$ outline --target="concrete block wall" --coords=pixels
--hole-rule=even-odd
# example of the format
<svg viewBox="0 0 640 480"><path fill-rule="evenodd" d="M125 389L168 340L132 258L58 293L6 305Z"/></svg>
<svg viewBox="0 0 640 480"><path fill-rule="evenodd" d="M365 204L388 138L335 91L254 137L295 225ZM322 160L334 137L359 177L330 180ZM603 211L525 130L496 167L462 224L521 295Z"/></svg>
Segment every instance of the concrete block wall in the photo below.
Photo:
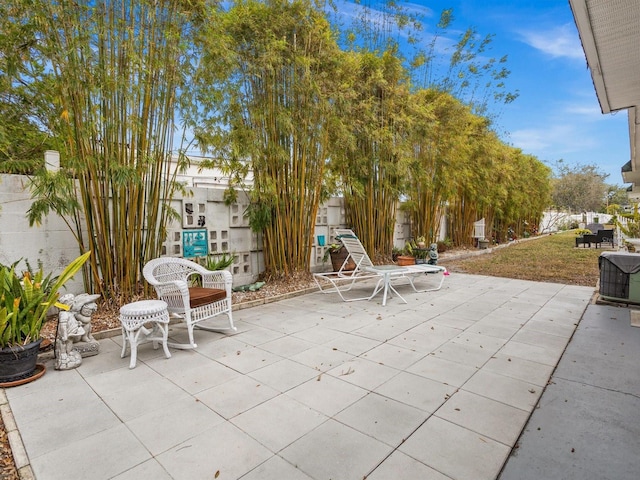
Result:
<svg viewBox="0 0 640 480"><path fill-rule="evenodd" d="M249 203L245 194L239 194L237 203L228 206L224 203L222 186L190 187L183 198L173 199L172 207L182 214L180 221L174 221L168 225L166 238L162 247L162 255L173 256L185 256L185 249L202 254L229 253L235 256L234 264L229 268L234 278L234 286L254 283L264 268L261 237L251 230L244 213ZM75 239L64 222L54 214L49 215L41 226L29 227L26 213L32 202L28 187L28 177L2 174L0 178L0 263L9 264L21 258L27 258L34 267L40 259L46 271L58 273L79 254ZM310 263L312 271L323 271L330 268L330 263L323 264L322 260L329 245L335 241L334 229L347 227L343 202L341 198L332 198L319 208L312 244ZM402 247L410 234L409 216L399 210L395 233L395 246ZM69 287L69 291L76 293L83 291L81 278L78 274ZM324 246L318 240L318 236L324 236Z"/></svg>

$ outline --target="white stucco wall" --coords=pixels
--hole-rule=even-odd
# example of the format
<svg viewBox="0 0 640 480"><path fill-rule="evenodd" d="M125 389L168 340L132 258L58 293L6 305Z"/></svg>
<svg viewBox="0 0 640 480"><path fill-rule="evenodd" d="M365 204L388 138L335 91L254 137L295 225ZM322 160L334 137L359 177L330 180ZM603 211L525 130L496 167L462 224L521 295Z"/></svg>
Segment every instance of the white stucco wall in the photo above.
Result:
<svg viewBox="0 0 640 480"><path fill-rule="evenodd" d="M45 272L60 273L79 253L77 242L62 219L55 215L48 215L41 225L30 227L26 216L32 202L28 186L28 176L3 174L0 177L0 263L8 265L22 258L28 260L34 270L41 260ZM83 290L81 275L78 275L66 286L71 293L78 293ZM20 267L25 268L25 264L21 262Z"/></svg>

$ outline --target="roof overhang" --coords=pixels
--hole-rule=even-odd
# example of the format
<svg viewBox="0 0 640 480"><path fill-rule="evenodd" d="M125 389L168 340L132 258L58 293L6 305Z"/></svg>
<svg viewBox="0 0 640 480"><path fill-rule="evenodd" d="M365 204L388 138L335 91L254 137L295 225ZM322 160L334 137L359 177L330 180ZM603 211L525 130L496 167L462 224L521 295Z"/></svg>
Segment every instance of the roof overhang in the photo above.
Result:
<svg viewBox="0 0 640 480"><path fill-rule="evenodd" d="M640 93L640 0L569 0L602 113L608 113L628 109L628 117L631 159L622 169L623 181L640 185L640 161L636 158L640 144Z"/></svg>
<svg viewBox="0 0 640 480"><path fill-rule="evenodd" d="M599 102L603 113L626 109L640 104L640 3L636 0L569 0L573 13Z"/></svg>

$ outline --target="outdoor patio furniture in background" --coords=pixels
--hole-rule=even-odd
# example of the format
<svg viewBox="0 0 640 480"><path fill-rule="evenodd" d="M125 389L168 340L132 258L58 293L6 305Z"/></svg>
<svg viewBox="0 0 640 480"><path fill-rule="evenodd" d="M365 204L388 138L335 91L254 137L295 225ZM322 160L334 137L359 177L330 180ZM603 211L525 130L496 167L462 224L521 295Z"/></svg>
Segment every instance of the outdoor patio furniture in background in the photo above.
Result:
<svg viewBox="0 0 640 480"><path fill-rule="evenodd" d="M608 230L599 230L596 235L596 239L594 241L596 248L600 245L604 243L610 244L612 248L614 245L614 238L615 232L612 228Z"/></svg>
<svg viewBox="0 0 640 480"><path fill-rule="evenodd" d="M415 292L423 292L437 290L441 288L444 281L444 277L447 272L445 268L440 266L425 264L405 266L391 265L374 265L361 242L351 229L336 229L335 233L345 247L356 266L354 272L334 272L314 274L314 279L320 290L324 293L336 292L344 301L369 300L375 296L381 291L383 292L383 305L386 305L387 297L390 291L395 293L402 301L406 302L393 286L392 281L396 279L407 279ZM348 299L343 296L343 292L349 291L354 285L357 280L367 279L378 278L372 294L368 296ZM414 281L415 277L424 274L441 274L441 278L437 287L418 290L415 286ZM323 289L322 284L323 280L331 284L331 288Z"/></svg>
<svg viewBox="0 0 640 480"><path fill-rule="evenodd" d="M589 248L591 247L591 243L593 242L595 238L595 234L587 234L585 235L579 236L575 238L575 246L577 247L582 244L584 249L587 244Z"/></svg>
<svg viewBox="0 0 640 480"><path fill-rule="evenodd" d="M158 342L162 343L163 348L166 358L171 358L167 343L168 335L168 325L170 320L167 308L167 303L160 300L144 300L124 305L120 310L120 320L122 327L122 349L121 358L125 358L127 346L129 344L131 357L129 368L131 369L135 368L137 359L137 347L144 343L153 342L153 348L158 349ZM145 324L150 326L152 329L146 328Z"/></svg>
<svg viewBox="0 0 640 480"><path fill-rule="evenodd" d="M172 348L196 348L193 332L194 327L209 331L236 331L232 317L232 274L225 270L211 271L196 263L186 259L177 257L159 257L148 262L143 269L143 275L147 282L154 287L159 298L168 304L168 313L180 316L186 323L189 340L188 344L168 343ZM219 315L227 315L227 326L221 328L199 324L204 321L212 319Z"/></svg>
<svg viewBox="0 0 640 480"><path fill-rule="evenodd" d="M585 245L588 245L590 249L592 243L594 243L597 249L601 244L606 243L610 244L613 248L614 244L614 237L615 231L612 229L602 229L593 234L587 234L576 238L576 248L581 244L585 247Z"/></svg>

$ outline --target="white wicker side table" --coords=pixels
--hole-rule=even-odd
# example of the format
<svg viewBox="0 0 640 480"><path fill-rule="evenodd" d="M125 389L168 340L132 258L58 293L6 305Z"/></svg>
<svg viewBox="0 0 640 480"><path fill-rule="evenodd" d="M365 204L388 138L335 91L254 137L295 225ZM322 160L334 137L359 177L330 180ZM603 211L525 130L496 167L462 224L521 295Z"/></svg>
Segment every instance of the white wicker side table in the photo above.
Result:
<svg viewBox="0 0 640 480"><path fill-rule="evenodd" d="M124 305L120 310L120 320L122 325L123 345L121 358L125 358L127 343L130 347L131 357L129 369L133 369L136 365L138 345L149 342L153 342L153 348L157 350L159 341L161 341L166 358L171 358L167 343L169 318L166 302L159 300L143 300ZM145 326L145 324L150 325L150 329Z"/></svg>

